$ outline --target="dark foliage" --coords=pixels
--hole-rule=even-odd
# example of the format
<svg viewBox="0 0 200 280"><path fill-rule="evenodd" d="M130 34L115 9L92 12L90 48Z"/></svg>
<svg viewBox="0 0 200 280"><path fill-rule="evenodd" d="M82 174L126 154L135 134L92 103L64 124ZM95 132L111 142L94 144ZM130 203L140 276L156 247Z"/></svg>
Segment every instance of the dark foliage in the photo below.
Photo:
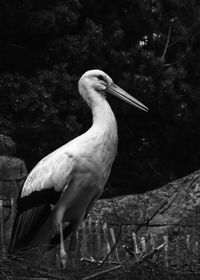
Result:
<svg viewBox="0 0 200 280"><path fill-rule="evenodd" d="M200 118L200 88L199 84L200 72L200 4L194 0L128 0L106 1L76 0L59 1L45 0L40 1L24 0L1 0L0 8L0 131L13 137L18 147L18 156L23 157L30 169L43 156L86 130L91 123L91 114L77 94L77 80L88 69L99 68L108 73L114 81L151 108L148 114L142 113L116 100L110 100L118 120L119 132L119 155L107 187L107 195L142 191L160 186L165 183L199 168L200 162L200 132L199 128Z"/></svg>

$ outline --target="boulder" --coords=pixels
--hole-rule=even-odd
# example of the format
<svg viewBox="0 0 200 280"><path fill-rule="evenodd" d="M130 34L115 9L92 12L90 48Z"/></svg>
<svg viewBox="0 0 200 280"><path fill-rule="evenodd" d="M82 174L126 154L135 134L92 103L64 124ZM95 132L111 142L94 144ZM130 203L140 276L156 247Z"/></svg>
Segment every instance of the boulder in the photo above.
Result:
<svg viewBox="0 0 200 280"><path fill-rule="evenodd" d="M99 200L96 202L90 214L93 220L105 221L112 224L132 225L135 231L143 234L148 231L158 234L162 234L166 233L175 234L179 231L183 230L199 232L200 218L200 171L197 171L187 176L172 182L160 188L149 191L143 194L136 194Z"/></svg>
<svg viewBox="0 0 200 280"><path fill-rule="evenodd" d="M5 155L14 156L16 152L16 145L14 141L13 141L11 137L0 134L0 155Z"/></svg>
<svg viewBox="0 0 200 280"><path fill-rule="evenodd" d="M27 176L27 172L26 167L24 161L20 159L12 156L15 154L15 144L11 138L7 136L0 135L0 200L2 201L3 207L4 232L5 238L5 245L9 244L9 241L16 212L16 205L18 196L22 186Z"/></svg>

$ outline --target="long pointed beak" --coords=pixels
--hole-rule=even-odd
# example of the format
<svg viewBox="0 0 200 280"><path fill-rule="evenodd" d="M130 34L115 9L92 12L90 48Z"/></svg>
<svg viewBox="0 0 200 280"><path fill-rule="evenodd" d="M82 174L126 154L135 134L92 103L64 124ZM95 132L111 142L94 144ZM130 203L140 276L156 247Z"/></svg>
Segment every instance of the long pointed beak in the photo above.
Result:
<svg viewBox="0 0 200 280"><path fill-rule="evenodd" d="M149 109L146 106L136 99L129 94L118 86L116 84L112 83L111 85L107 87L106 91L117 97L126 102L146 112L148 112Z"/></svg>

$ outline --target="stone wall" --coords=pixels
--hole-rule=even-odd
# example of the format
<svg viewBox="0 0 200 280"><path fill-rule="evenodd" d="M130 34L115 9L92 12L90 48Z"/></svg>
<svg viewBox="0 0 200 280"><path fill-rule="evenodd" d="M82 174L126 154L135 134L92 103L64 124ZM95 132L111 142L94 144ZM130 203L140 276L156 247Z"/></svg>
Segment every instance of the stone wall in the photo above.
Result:
<svg viewBox="0 0 200 280"><path fill-rule="evenodd" d="M148 231L157 234L166 234L175 235L179 232L191 232L199 236L200 228L200 171L197 171L187 176L172 182L160 188L145 193L122 196L109 199L98 200L95 204L89 216L94 220L95 220L112 224L132 225L133 229L139 233L143 234Z"/></svg>
<svg viewBox="0 0 200 280"><path fill-rule="evenodd" d="M16 150L15 144L11 138L7 136L0 135L0 198L3 202L3 210L4 224L5 240L5 244L8 244L10 237L14 220L14 218L16 211L16 202L21 188L27 175L27 170L24 161L18 158L14 157Z"/></svg>

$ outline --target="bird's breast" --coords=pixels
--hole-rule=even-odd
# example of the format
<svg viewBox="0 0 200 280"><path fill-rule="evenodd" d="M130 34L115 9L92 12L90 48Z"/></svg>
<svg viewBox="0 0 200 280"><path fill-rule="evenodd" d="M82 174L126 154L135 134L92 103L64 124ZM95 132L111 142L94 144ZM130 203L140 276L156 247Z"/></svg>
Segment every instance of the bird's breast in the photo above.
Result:
<svg viewBox="0 0 200 280"><path fill-rule="evenodd" d="M118 140L117 133L117 128L103 131L98 132L94 132L94 135L90 137L86 143L85 141L85 146L84 151L79 162L79 171L81 167L82 168L87 169L94 178L100 187L103 188L109 177L113 163L115 159L117 152L117 144Z"/></svg>

